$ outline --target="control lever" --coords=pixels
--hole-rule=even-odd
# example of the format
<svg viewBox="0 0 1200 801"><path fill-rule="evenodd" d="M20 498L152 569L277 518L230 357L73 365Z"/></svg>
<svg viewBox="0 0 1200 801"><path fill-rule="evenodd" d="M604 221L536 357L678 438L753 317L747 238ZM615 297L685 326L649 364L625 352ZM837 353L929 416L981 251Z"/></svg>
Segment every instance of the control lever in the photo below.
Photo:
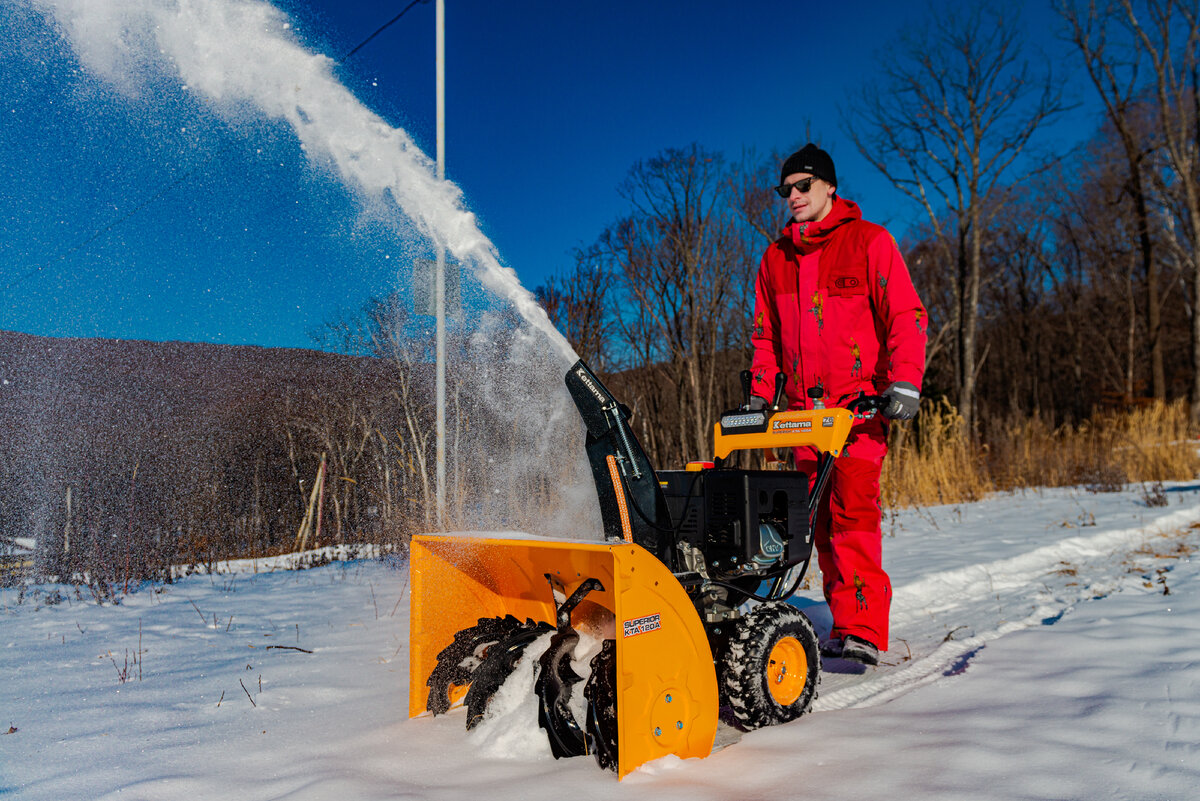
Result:
<svg viewBox="0 0 1200 801"><path fill-rule="evenodd" d="M822 400L823 396L823 389L818 385L807 390L807 396L813 401L812 406L813 409L824 409L825 405Z"/></svg>
<svg viewBox="0 0 1200 801"><path fill-rule="evenodd" d="M782 405L784 396L786 381L786 375L782 372L778 372L775 377L775 388L774 399L771 407L777 412L784 407Z"/></svg>
<svg viewBox="0 0 1200 801"><path fill-rule="evenodd" d="M752 375L751 370L743 370L740 374L741 383L743 394L743 408L746 409L750 408L751 397Z"/></svg>

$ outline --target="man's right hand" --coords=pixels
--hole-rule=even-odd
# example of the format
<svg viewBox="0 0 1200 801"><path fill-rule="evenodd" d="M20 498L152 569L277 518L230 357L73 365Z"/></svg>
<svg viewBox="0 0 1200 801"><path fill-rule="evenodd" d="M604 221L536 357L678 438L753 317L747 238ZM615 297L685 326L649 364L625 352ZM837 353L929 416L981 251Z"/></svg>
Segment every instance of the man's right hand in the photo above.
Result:
<svg viewBox="0 0 1200 801"><path fill-rule="evenodd" d="M767 400L759 396L752 395L746 408L751 411L760 411L766 409L769 404Z"/></svg>

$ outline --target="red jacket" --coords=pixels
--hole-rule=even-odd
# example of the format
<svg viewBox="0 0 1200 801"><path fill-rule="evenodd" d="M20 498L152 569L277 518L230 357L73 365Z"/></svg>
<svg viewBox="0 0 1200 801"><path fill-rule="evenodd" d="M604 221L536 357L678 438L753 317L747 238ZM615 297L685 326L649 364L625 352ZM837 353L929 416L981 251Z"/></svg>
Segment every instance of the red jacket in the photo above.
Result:
<svg viewBox="0 0 1200 801"><path fill-rule="evenodd" d="M753 333L752 393L773 400L775 374L782 370L787 376L788 408L812 408L807 390L820 386L824 404L834 406L862 391L873 395L896 381L906 381L920 389L925 363L926 313L893 237L883 227L863 220L858 205L835 195L833 208L821 222L789 223L783 235L765 252L758 272Z"/></svg>

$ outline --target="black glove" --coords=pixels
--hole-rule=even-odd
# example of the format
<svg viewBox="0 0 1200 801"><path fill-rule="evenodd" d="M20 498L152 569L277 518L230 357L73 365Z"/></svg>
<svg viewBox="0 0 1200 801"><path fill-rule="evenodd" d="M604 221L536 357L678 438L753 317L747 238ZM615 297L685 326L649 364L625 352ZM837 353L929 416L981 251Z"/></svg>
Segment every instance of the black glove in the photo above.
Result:
<svg viewBox="0 0 1200 801"><path fill-rule="evenodd" d="M882 414L889 419L898 420L909 420L915 417L919 410L919 403L920 393L912 383L902 382L893 382L881 395L888 399L888 403L882 410Z"/></svg>
<svg viewBox="0 0 1200 801"><path fill-rule="evenodd" d="M759 396L751 395L749 402L746 407L747 410L754 411L760 411L766 409L769 405L767 400Z"/></svg>

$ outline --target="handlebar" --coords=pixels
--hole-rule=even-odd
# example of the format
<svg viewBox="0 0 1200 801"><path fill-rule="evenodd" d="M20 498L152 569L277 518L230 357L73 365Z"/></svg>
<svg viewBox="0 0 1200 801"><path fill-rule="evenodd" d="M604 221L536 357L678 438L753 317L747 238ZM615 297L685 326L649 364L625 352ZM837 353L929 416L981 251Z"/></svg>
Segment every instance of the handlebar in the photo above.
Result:
<svg viewBox="0 0 1200 801"><path fill-rule="evenodd" d="M890 402L888 398L882 395L861 395L844 404L844 408L858 415L868 416L878 412L882 412ZM747 403L739 407L738 411L751 411L751 405ZM772 412L775 411L768 407L765 411Z"/></svg>
<svg viewBox="0 0 1200 801"><path fill-rule="evenodd" d="M863 394L845 403L844 408L859 416L871 416L875 413L883 411L891 401L882 395L867 395ZM770 413L786 410L785 389L788 377L782 372L778 372L775 377L774 399L766 409ZM752 383L751 371L743 370L740 374L743 396L743 403L740 408L741 411L753 411L751 391ZM816 401L824 395L818 386L809 389L808 396ZM845 399L844 395L838 402L839 407Z"/></svg>
<svg viewBox="0 0 1200 801"><path fill-rule="evenodd" d="M852 400L844 407L857 414L867 415L883 411L888 405L890 401L888 398L882 395L862 395Z"/></svg>

